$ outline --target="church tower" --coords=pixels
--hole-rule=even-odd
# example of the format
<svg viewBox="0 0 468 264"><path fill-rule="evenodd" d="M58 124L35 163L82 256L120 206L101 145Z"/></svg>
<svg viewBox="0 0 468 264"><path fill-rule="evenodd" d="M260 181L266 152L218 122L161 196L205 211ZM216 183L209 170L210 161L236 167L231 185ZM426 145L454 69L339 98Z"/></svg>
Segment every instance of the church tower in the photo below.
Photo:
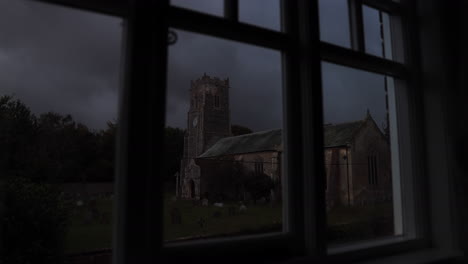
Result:
<svg viewBox="0 0 468 264"><path fill-rule="evenodd" d="M184 138L184 151L181 166L180 180L178 180L178 184L182 185L181 192L183 198L200 198L199 187L199 173L199 169L193 166L199 167L192 161L216 143L219 139L231 136L230 112L229 103L229 79L223 80L216 77L211 78L205 74L201 78L191 81L190 96L190 107L187 116L187 129Z"/></svg>

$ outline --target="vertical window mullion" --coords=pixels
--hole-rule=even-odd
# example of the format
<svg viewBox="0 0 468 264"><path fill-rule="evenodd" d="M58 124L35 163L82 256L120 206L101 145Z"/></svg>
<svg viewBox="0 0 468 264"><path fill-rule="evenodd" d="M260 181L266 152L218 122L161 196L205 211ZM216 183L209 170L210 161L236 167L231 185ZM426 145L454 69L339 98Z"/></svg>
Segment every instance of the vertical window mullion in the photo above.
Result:
<svg viewBox="0 0 468 264"><path fill-rule="evenodd" d="M239 5L238 0L224 0L224 17L229 20L237 22L239 21Z"/></svg>
<svg viewBox="0 0 468 264"><path fill-rule="evenodd" d="M324 175L323 128L323 112L321 70L320 43L319 26L318 1L310 1L304 0L298 2L298 18L299 82L299 86L301 95L302 129L302 166L303 198L305 248L307 254L320 257L326 255L327 246L326 229L325 180Z"/></svg>
<svg viewBox="0 0 468 264"><path fill-rule="evenodd" d="M162 187L162 179L158 169L163 166L161 159L157 158L158 150L162 149L164 132L165 100L168 32L166 16L169 3L168 0L150 2L134 0L129 3L129 13L126 31L125 77L120 105L119 120L116 185L116 213L114 229L113 263L144 263L157 262L157 257L162 247L162 224L163 218Z"/></svg>
<svg viewBox="0 0 468 264"><path fill-rule="evenodd" d="M363 23L362 4L362 0L348 0L349 11L350 29L351 45L352 49L356 51L365 52L365 47L364 28Z"/></svg>

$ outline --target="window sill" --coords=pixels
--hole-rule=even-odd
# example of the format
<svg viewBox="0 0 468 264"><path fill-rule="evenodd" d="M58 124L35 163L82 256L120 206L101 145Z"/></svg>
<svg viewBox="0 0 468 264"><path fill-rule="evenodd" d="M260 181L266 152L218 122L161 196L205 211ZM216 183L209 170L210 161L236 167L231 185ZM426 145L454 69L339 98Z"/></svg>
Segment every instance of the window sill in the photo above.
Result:
<svg viewBox="0 0 468 264"><path fill-rule="evenodd" d="M360 242L355 242L347 244L330 245L327 251L328 255L353 254L351 253L360 250L368 250L372 248L393 245L399 243L410 241L410 239L406 237L402 236L395 236L393 237L383 238Z"/></svg>
<svg viewBox="0 0 468 264"><path fill-rule="evenodd" d="M340 259L334 259L333 257L319 260L315 258L311 257L306 257L298 259L291 260L283 263L291 264L308 263L344 263L367 264L385 264L404 263L419 264L442 263L460 263L455 261L460 259L465 255L460 251L455 251L436 249L435 248L429 249L428 248L421 250L411 251L399 254L395 254L390 256L380 257L377 256L372 258L372 260L366 259L368 260L352 260L344 258Z"/></svg>
<svg viewBox="0 0 468 264"><path fill-rule="evenodd" d="M361 262L359 263L366 264L376 264L405 263L420 264L437 263L443 261L451 261L464 256L461 251L450 250L432 249L426 249L424 250L414 251L412 252L374 260Z"/></svg>

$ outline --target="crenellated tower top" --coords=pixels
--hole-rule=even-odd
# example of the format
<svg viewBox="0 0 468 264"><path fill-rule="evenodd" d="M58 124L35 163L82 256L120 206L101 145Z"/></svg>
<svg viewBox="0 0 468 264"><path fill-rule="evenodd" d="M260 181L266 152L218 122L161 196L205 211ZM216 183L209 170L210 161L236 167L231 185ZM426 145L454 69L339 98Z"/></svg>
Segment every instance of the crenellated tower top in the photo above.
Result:
<svg viewBox="0 0 468 264"><path fill-rule="evenodd" d="M191 89L193 89L201 86L202 85L210 84L215 86L218 87L229 88L229 78L223 80L217 77L211 77L205 73L204 74L202 77L195 80L191 80Z"/></svg>

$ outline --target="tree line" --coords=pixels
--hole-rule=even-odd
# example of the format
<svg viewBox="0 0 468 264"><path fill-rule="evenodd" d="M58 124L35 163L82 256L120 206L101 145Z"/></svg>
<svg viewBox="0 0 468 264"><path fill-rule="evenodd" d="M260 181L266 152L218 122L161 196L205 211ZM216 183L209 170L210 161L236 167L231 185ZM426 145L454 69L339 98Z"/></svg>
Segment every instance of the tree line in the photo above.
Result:
<svg viewBox="0 0 468 264"><path fill-rule="evenodd" d="M107 128L96 131L92 130L85 125L74 120L71 115L64 115L52 112L43 113L37 116L21 101L10 96L0 96L0 173L4 176L13 176L31 179L35 182L59 183L66 182L79 182L88 181L93 182L112 181L114 172L115 138L118 125L114 122L107 122Z"/></svg>
<svg viewBox="0 0 468 264"><path fill-rule="evenodd" d="M115 152L115 141L118 126L117 122L108 121L105 129L95 130L90 129L85 125L74 120L71 115L48 112L36 115L23 102L8 95L0 96L0 173L4 176L16 176L30 179L36 182L61 183L70 182L102 182L113 181ZM163 156L165 160L163 171L163 176L167 182L173 182L175 173L179 171L181 158L182 160L185 129L166 127L165 132ZM251 129L238 125L232 125L232 132L233 136L252 133Z"/></svg>

